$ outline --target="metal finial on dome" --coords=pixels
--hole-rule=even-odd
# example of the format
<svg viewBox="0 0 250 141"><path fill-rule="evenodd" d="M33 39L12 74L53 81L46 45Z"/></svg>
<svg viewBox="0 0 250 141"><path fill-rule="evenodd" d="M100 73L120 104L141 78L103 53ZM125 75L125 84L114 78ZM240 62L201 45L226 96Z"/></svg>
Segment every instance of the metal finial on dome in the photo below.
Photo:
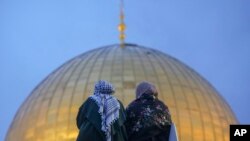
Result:
<svg viewBox="0 0 250 141"><path fill-rule="evenodd" d="M124 16L125 18L124 13L124 1L122 0L120 0L120 24L118 25L118 29L120 33L119 36L120 42L120 46L123 47L124 47L125 39L126 35L125 37L125 32L126 26L124 22Z"/></svg>

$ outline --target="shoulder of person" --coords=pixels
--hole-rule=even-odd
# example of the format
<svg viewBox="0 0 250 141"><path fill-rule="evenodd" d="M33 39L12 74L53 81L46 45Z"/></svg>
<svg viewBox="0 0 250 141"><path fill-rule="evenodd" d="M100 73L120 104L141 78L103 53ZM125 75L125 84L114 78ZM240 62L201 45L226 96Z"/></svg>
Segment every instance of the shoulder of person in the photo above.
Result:
<svg viewBox="0 0 250 141"><path fill-rule="evenodd" d="M120 106L124 108L124 106L122 102L118 99L116 100L119 102Z"/></svg>
<svg viewBox="0 0 250 141"><path fill-rule="evenodd" d="M161 104L165 106L167 105L161 100L157 98L156 101Z"/></svg>
<svg viewBox="0 0 250 141"><path fill-rule="evenodd" d="M89 96L83 103L80 107L81 108L82 108L89 105L90 104L94 102L94 100L92 100Z"/></svg>
<svg viewBox="0 0 250 141"><path fill-rule="evenodd" d="M133 100L126 108L126 110L128 110L137 106L136 101L137 100Z"/></svg>
<svg viewBox="0 0 250 141"><path fill-rule="evenodd" d="M162 101L158 99L157 100L157 104L158 102L160 106L164 108L168 111L169 111L169 109L167 105Z"/></svg>

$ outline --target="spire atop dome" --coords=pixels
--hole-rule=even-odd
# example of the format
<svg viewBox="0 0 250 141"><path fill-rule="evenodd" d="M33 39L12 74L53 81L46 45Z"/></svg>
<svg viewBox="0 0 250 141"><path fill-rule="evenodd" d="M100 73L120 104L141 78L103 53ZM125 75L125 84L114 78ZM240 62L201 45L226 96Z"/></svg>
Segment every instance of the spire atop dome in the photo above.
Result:
<svg viewBox="0 0 250 141"><path fill-rule="evenodd" d="M118 25L118 29L120 33L119 36L120 42L120 46L123 47L124 47L125 39L126 35L125 37L125 32L126 26L124 22L124 16L125 18L124 13L124 0L120 0L120 24Z"/></svg>

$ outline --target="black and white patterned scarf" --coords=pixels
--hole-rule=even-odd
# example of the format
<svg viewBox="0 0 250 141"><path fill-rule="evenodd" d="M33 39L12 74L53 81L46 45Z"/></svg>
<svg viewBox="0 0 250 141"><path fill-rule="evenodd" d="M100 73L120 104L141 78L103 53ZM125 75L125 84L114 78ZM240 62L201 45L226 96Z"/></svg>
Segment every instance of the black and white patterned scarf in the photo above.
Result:
<svg viewBox="0 0 250 141"><path fill-rule="evenodd" d="M111 141L111 127L112 123L119 118L119 113L120 105L117 99L113 96L111 95L115 92L114 88L111 83L108 82L103 80L99 80L95 85L95 88L94 93L90 98L95 101L99 108L98 112L100 113L102 122L101 124L102 126L102 131L104 131L106 135L106 139L107 141Z"/></svg>

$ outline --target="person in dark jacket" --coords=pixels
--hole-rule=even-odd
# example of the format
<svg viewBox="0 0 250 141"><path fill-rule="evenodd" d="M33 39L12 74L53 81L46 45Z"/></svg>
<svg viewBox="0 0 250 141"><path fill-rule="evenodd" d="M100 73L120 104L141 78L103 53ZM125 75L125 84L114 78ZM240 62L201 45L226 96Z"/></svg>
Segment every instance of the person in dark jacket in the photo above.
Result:
<svg viewBox="0 0 250 141"><path fill-rule="evenodd" d="M126 130L124 123L126 119L125 110L121 102L111 95L114 93L114 89L111 83L101 80L95 84L94 94L89 97L82 105L79 110L77 117L77 126L79 130L79 135L78 133L77 141L127 141L127 137Z"/></svg>
<svg viewBox="0 0 250 141"><path fill-rule="evenodd" d="M149 82L143 81L137 86L136 91L136 99L129 104L126 110L127 120L125 124L127 130L128 140L131 141L168 141L169 137L170 128L172 123L171 116L167 106L161 101L157 98L158 94L155 86Z"/></svg>

